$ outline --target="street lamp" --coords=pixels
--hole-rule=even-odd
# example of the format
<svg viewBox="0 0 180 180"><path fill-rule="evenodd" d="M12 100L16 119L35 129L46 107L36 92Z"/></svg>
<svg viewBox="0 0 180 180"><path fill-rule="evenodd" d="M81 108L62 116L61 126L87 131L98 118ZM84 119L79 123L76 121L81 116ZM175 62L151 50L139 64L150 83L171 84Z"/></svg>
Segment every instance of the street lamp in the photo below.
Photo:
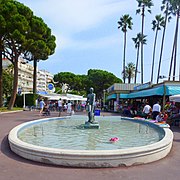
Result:
<svg viewBox="0 0 180 180"><path fill-rule="evenodd" d="M105 108L105 94L106 90L104 88L103 93L103 97L104 95L103 100L103 105Z"/></svg>

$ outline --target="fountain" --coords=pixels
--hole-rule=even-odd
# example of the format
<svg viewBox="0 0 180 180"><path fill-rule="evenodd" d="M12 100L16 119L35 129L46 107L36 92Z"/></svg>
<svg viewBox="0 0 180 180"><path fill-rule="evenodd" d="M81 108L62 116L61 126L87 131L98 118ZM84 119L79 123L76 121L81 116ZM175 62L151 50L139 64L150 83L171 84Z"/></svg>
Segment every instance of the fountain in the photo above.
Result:
<svg viewBox="0 0 180 180"><path fill-rule="evenodd" d="M47 118L24 123L17 126L10 131L8 138L11 150L20 156L35 161L48 164L58 165L72 167L90 167L94 168L99 167L109 167L130 166L140 164L145 164L159 160L165 157L171 150L173 139L173 132L168 128L163 128L151 122L117 116L106 116L108 117L101 116L97 117L98 121L95 121L94 114L94 105L95 95L93 92L93 88L91 88L90 93L87 98L88 110L88 120L86 123L85 116L78 116L51 118Z"/></svg>
<svg viewBox="0 0 180 180"><path fill-rule="evenodd" d="M152 123L136 119L108 116L105 117L101 116L97 117L99 123L101 128L99 129L87 129L83 126L80 126L86 118L85 116L74 116L70 117L47 118L24 123L16 127L11 130L8 137L11 150L17 154L27 159L44 163L58 165L74 167L110 167L129 166L149 163L164 158L171 150L173 139L173 132L168 128L162 128ZM159 138L157 141L152 142L152 139L147 141L147 136L156 133ZM123 130L119 129L127 122L134 123L133 128L130 124L129 132L124 128ZM114 142L110 142L110 138L118 137L120 141ZM144 144L138 144L142 139L146 140ZM118 134L122 132L126 132L126 135ZM52 125L49 130L46 126ZM127 138L128 134L130 137L130 142ZM28 141L28 137L33 138ZM51 142L56 143L51 146ZM48 145L44 144L45 142L49 143ZM53 124L53 123L55 123L56 129ZM127 128L127 125L123 126ZM151 132L153 128L154 132ZM137 140L137 145L135 142Z"/></svg>

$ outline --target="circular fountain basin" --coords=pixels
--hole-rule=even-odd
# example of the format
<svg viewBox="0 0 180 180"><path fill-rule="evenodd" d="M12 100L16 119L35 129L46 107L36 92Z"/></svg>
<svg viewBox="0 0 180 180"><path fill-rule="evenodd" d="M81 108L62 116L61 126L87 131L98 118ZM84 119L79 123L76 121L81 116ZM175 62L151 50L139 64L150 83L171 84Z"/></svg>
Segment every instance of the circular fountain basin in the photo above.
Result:
<svg viewBox="0 0 180 180"><path fill-rule="evenodd" d="M100 129L89 129L91 130L83 129L82 123L86 117L80 116L74 116L70 118L65 117L57 118L49 118L32 121L19 125L11 130L8 137L11 150L17 154L27 159L44 163L58 165L74 167L109 167L128 166L149 163L164 158L171 150L173 139L173 132L168 128L162 128L152 123L140 120L130 118L112 117L108 116L108 122L107 122L107 117L97 117L98 121L100 125ZM133 139L137 135L141 137L138 139L136 144L134 139L129 141L128 138L123 138L122 130L118 129L117 122L122 127L124 122L129 122L136 125L133 130L132 125L130 133ZM51 128L56 132L55 136L49 139L56 144L49 145L49 141L45 134L54 134L48 129L46 130L45 124L49 124L47 123L53 124L54 122L57 129ZM145 139L149 133L151 136L150 132L160 138L153 141L151 139L149 143L146 141L142 143L143 135ZM67 140L66 135L66 131L69 131L72 136L75 136L75 140L70 140L71 144L66 143L63 135ZM115 143L108 142L110 138L115 135L119 137L119 141ZM65 125L71 123L70 121L76 121L77 117L83 120L77 121L79 125L76 124L71 126ZM31 133L32 139L28 139L24 134L28 134ZM154 133L150 131L154 128ZM57 141L61 141L58 146ZM84 143L82 143L82 139L84 139ZM128 141L124 145L124 141ZM86 145L90 143L90 147ZM76 135L81 132L82 134ZM55 138L59 135L58 139ZM29 133L23 133L27 131ZM93 138L93 144L91 141ZM132 133L137 130L134 134ZM115 128L114 130L113 124Z"/></svg>

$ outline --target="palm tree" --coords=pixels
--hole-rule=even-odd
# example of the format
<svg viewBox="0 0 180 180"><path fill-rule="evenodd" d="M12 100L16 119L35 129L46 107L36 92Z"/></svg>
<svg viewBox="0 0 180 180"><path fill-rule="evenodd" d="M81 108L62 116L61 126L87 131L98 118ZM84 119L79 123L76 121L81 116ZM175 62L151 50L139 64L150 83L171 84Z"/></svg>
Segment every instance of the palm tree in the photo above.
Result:
<svg viewBox="0 0 180 180"><path fill-rule="evenodd" d="M124 34L124 46L123 61L123 71L125 71L125 64L126 48L126 43L127 29L130 29L131 31L133 23L132 22L132 17L131 17L127 14L123 15L120 19L120 21L118 21L119 27L118 25L118 29L122 28L121 29ZM125 84L125 78L123 75L123 80Z"/></svg>
<svg viewBox="0 0 180 180"><path fill-rule="evenodd" d="M143 35L143 37L141 33L138 33L136 37L137 38L132 38L132 40L133 40L135 44L135 48L137 49L137 57L136 61L135 76L134 83L136 84L137 75L138 71L138 67L139 55L140 43L146 44L146 40L147 41L145 38L147 37Z"/></svg>
<svg viewBox="0 0 180 180"><path fill-rule="evenodd" d="M148 12L151 13L151 8L153 5L153 4L152 0L137 0L138 4L138 9L136 10L136 14L139 14L141 12L142 18L142 22L141 33L143 37L144 34L144 24L145 12L146 8ZM143 84L143 43L141 43L141 84Z"/></svg>
<svg viewBox="0 0 180 180"><path fill-rule="evenodd" d="M164 44L165 35L166 31L167 22L170 22L171 18L169 8L169 0L163 0L162 3L161 10L163 11L164 9L165 18L164 16L165 20L165 23L163 28L163 32L161 46L159 61L158 69L157 78L157 83L158 85L160 74L160 70L161 66L162 56Z"/></svg>
<svg viewBox="0 0 180 180"><path fill-rule="evenodd" d="M128 66L125 66L125 74L123 71L122 73L124 77L128 79L128 83L131 83L131 79L134 78L135 74L135 64L131 62L126 65Z"/></svg>
<svg viewBox="0 0 180 180"><path fill-rule="evenodd" d="M154 45L153 52L152 67L151 80L151 84L153 81L154 67L155 56L156 50L156 45L157 41L158 31L161 30L161 25L163 28L165 24L164 17L161 16L161 13L160 15L156 15L155 18L156 19L152 21L152 26L153 24L152 30L155 31L156 31L155 34Z"/></svg>
<svg viewBox="0 0 180 180"><path fill-rule="evenodd" d="M174 61L173 77L173 81L175 81L175 76L176 66L177 52L177 48L178 32L179 21L180 11L180 0L169 0L170 4L170 10L173 15L176 15L176 25L174 38L173 47L171 58L169 73L169 77L168 79L170 80L172 68L173 59Z"/></svg>

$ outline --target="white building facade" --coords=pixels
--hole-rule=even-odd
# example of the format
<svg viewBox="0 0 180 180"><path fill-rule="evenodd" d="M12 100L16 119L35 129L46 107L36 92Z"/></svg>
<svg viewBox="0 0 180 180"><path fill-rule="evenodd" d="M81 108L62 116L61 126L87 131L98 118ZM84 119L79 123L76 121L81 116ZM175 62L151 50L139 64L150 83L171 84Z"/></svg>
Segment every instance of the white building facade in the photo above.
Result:
<svg viewBox="0 0 180 180"><path fill-rule="evenodd" d="M18 65L18 88L19 88L24 92L33 92L33 73L34 67L22 58L19 58ZM53 79L54 75L49 72L45 70L38 70L37 68L37 92L47 92L48 90L47 86L48 86L49 83L53 81ZM3 59L3 68L7 68L11 63L9 60L5 59Z"/></svg>

